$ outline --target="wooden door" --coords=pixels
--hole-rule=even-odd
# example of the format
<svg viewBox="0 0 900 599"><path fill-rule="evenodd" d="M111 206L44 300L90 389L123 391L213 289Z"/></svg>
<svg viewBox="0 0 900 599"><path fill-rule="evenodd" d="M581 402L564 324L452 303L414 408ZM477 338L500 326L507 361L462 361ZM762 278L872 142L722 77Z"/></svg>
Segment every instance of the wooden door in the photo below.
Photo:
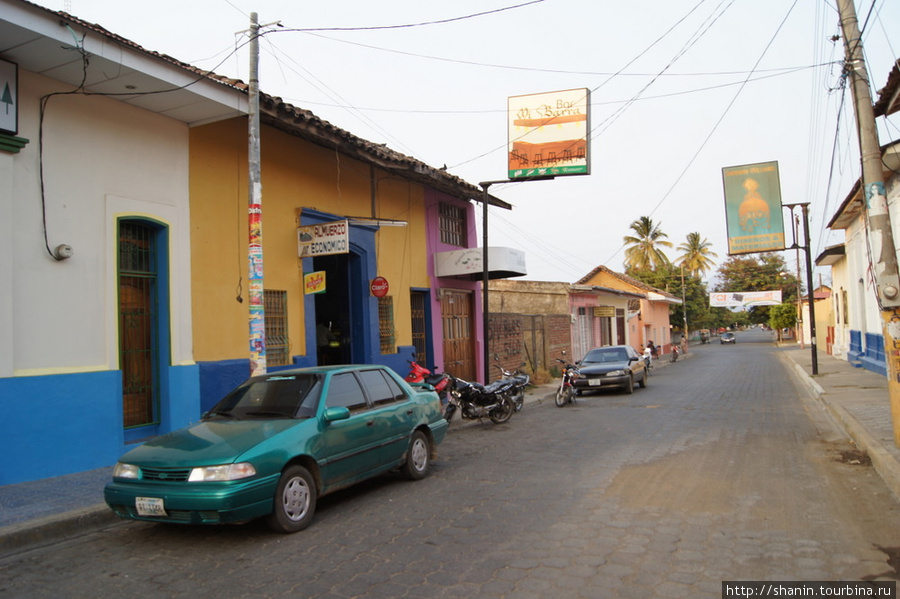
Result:
<svg viewBox="0 0 900 599"><path fill-rule="evenodd" d="M464 291L448 290L443 290L441 298L441 312L443 328L443 339L444 361L445 370L464 380L471 381L476 381L475 354L474 348L472 294Z"/></svg>

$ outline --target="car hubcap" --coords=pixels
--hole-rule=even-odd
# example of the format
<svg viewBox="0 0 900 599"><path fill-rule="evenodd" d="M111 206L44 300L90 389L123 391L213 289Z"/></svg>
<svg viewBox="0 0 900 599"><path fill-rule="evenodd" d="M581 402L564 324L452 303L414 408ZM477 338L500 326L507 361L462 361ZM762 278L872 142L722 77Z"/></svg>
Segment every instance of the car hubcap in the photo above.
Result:
<svg viewBox="0 0 900 599"><path fill-rule="evenodd" d="M303 518L307 511L309 505L310 493L306 481L298 477L290 480L285 487L283 495L283 506L284 512L289 519L293 521L297 521Z"/></svg>
<svg viewBox="0 0 900 599"><path fill-rule="evenodd" d="M417 439L414 443L411 449L411 454L410 458L416 471L420 472L424 470L427 464L428 457L428 453L426 445L421 439Z"/></svg>

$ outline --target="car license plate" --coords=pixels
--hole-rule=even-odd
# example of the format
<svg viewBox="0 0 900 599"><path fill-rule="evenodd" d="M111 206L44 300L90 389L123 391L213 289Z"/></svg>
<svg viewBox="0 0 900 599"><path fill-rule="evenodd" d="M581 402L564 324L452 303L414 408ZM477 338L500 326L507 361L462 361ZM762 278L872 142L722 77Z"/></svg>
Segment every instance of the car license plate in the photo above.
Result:
<svg viewBox="0 0 900 599"><path fill-rule="evenodd" d="M592 379L589 379L588 382L589 386L601 386L602 384L602 379L596 378Z"/></svg>
<svg viewBox="0 0 900 599"><path fill-rule="evenodd" d="M164 506L164 501L162 498L136 497L136 509L139 516L167 516Z"/></svg>

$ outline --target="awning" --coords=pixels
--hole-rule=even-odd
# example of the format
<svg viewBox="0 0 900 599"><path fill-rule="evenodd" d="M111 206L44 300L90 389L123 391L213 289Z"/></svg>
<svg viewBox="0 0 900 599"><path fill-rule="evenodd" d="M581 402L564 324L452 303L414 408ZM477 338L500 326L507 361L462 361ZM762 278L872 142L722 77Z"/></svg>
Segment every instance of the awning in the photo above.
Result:
<svg viewBox="0 0 900 599"><path fill-rule="evenodd" d="M437 277L445 277L477 281L483 279L482 248L471 248L435 253L435 273ZM488 279L498 279L522 276L527 274L525 262L525 253L519 250L501 247L488 247Z"/></svg>

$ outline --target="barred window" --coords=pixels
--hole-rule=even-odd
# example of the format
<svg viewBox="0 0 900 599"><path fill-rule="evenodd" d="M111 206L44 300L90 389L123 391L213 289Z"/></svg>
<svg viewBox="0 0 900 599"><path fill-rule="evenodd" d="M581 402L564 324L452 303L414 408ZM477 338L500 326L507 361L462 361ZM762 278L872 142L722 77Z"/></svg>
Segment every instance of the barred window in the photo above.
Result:
<svg viewBox="0 0 900 599"><path fill-rule="evenodd" d="M277 366L289 364L289 344L287 324L287 292L283 290L274 290L264 289L265 320L266 356L266 365Z"/></svg>
<svg viewBox="0 0 900 599"><path fill-rule="evenodd" d="M391 296L385 296L378 299L379 328L380 334L380 346L382 355L396 353L394 348L395 342L393 301Z"/></svg>
<svg viewBox="0 0 900 599"><path fill-rule="evenodd" d="M465 210L459 207L444 203L439 204L439 219L440 237L442 242L459 247L466 247L466 235Z"/></svg>

